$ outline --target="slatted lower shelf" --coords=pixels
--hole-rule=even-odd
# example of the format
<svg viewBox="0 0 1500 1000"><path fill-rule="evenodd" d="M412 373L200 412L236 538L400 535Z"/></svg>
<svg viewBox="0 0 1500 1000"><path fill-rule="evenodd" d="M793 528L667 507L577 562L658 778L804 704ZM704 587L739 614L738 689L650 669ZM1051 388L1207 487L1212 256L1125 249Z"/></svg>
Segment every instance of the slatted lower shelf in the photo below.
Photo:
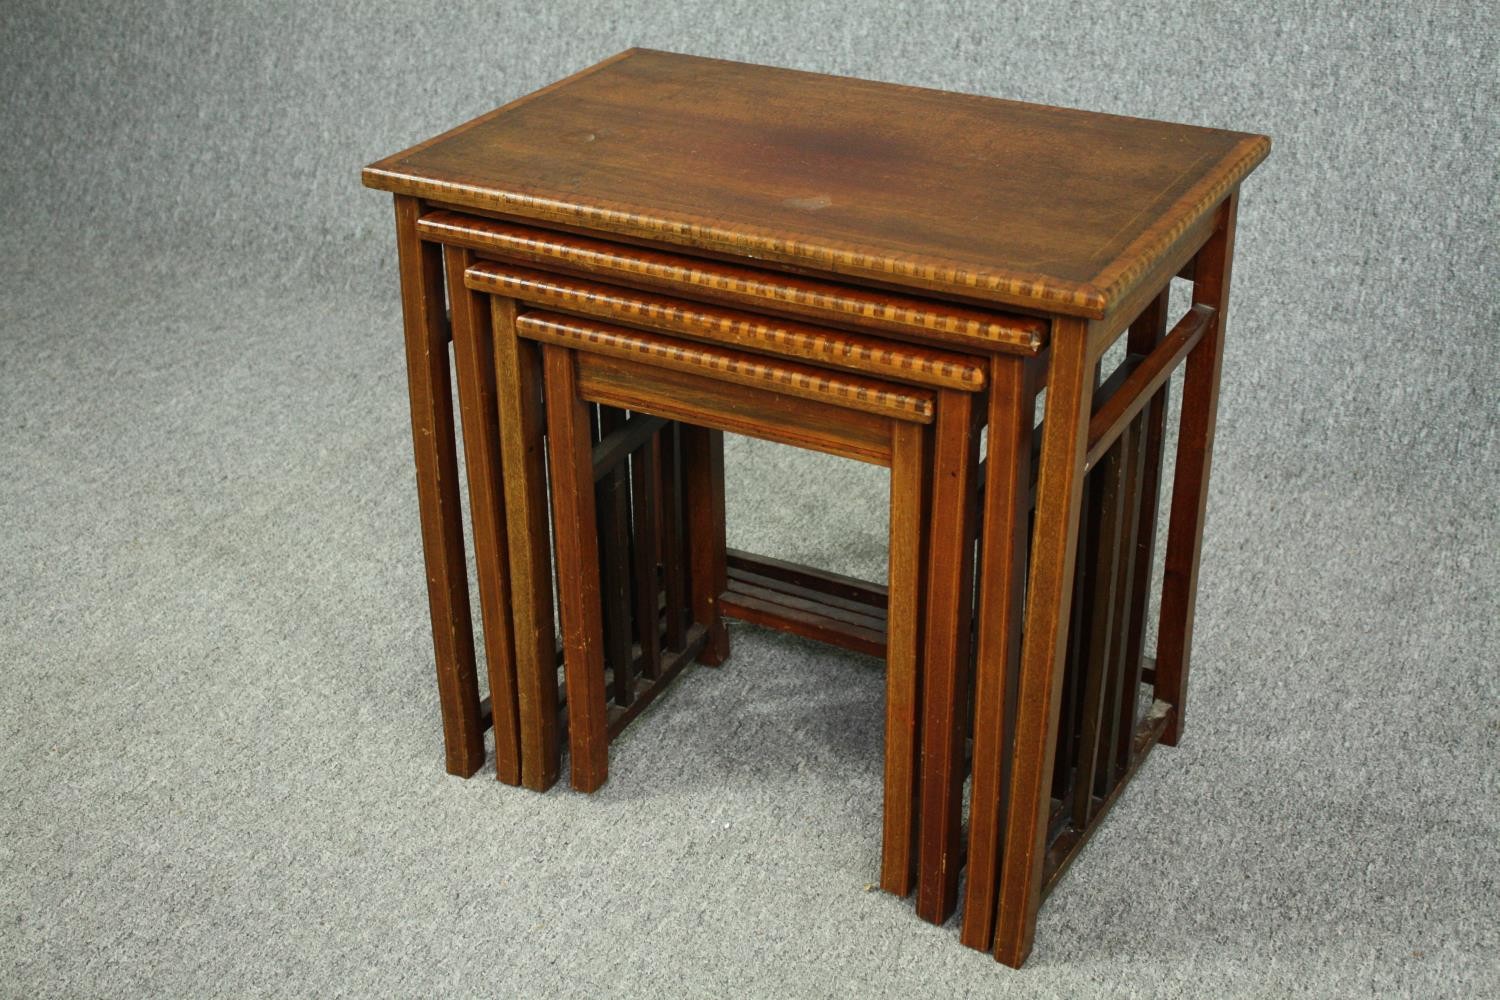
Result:
<svg viewBox="0 0 1500 1000"><path fill-rule="evenodd" d="M885 586L736 550L728 550L728 586L719 603L723 615L880 657L885 656L888 596Z"/></svg>

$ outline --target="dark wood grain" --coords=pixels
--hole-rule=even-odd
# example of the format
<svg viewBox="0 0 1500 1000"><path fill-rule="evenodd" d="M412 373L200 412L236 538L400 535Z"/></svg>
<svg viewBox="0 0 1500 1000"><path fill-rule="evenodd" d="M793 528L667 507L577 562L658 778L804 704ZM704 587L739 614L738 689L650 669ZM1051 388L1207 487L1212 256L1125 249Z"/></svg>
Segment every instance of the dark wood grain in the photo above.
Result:
<svg viewBox="0 0 1500 1000"><path fill-rule="evenodd" d="M498 781L512 785L520 784L521 778L506 519L504 507L491 319L491 297L471 291L463 284L470 252L461 248L448 248L445 252L454 358L458 385L475 556L475 575L479 587ZM515 308L510 300L498 299L499 308Z"/></svg>
<svg viewBox="0 0 1500 1000"><path fill-rule="evenodd" d="M540 266L552 271L599 278L615 285L639 289L662 289L687 299L747 307L763 313L810 319L829 326L871 331L919 342L933 342L1035 356L1045 344L1047 324L1034 318L812 278L597 239L579 233L548 230L441 209L424 214L417 226L425 238L473 249L482 256ZM475 281L488 282L484 270L474 274ZM500 286L490 290L513 294Z"/></svg>
<svg viewBox="0 0 1500 1000"><path fill-rule="evenodd" d="M834 402L838 406L925 423L932 421L933 395L929 390L906 387L849 374L836 373L808 365L728 349L707 347L552 312L530 311L518 317L518 326L528 338L568 346L585 347L589 352L686 372L705 371L724 382L757 387L805 399Z"/></svg>
<svg viewBox="0 0 1500 1000"><path fill-rule="evenodd" d="M864 411L842 411L836 406L739 384L706 382L698 373L644 365L632 359L579 352L580 382L591 398L612 406L653 412L686 423L707 423L724 430L888 467L890 460L890 439L887 419ZM685 481L684 492L690 495L692 486ZM683 453L683 476L688 471Z"/></svg>
<svg viewBox="0 0 1500 1000"><path fill-rule="evenodd" d="M608 713L605 701L604 625L602 612L598 541L594 529L596 519L588 409L578 393L573 351L544 346L545 395L554 523L570 529L556 531L555 546L560 591L565 671L569 695L567 699L571 785L579 791L592 792L602 786L608 775Z"/></svg>
<svg viewBox="0 0 1500 1000"><path fill-rule="evenodd" d="M547 508L548 501L543 436L544 424L541 359L537 345L517 335L515 300L493 297L491 315L508 542L522 784L533 790L542 791L554 785L560 772L560 735L557 724L559 701L553 597L552 555Z"/></svg>
<svg viewBox="0 0 1500 1000"><path fill-rule="evenodd" d="M668 649L675 651L682 649L685 641L688 609L687 562L683 517L680 445L680 425L672 421L661 434L660 465L661 485L662 551L663 588L665 597L665 642Z"/></svg>
<svg viewBox="0 0 1500 1000"><path fill-rule="evenodd" d="M1086 626L1089 638L1084 658L1082 713L1076 761L1076 777L1073 783L1072 823L1079 828L1085 827L1093 814L1096 772L1099 765L1110 671L1113 664L1111 641L1114 631L1115 595L1121 551L1120 536L1126 504L1122 491L1122 447L1118 445L1107 453L1105 460L1095 472L1096 516L1090 555L1094 559L1087 576L1088 601Z"/></svg>
<svg viewBox="0 0 1500 1000"><path fill-rule="evenodd" d="M630 459L630 504L632 592L636 640L640 650L643 674L648 679L656 679L661 671L660 622L659 609L661 605L659 528L660 516L659 475L657 469L657 435L653 436L632 453Z"/></svg>
<svg viewBox="0 0 1500 1000"><path fill-rule="evenodd" d="M1095 795L1106 796L1129 764L1129 744L1134 732L1134 707L1138 696L1140 660L1128 654L1128 640L1135 601L1137 534L1139 529L1141 484L1144 473L1144 445L1146 416L1142 414L1136 416L1120 442L1120 483L1118 489L1121 504L1116 575L1112 591L1111 632L1108 638L1110 662L1106 666L1108 683L1105 694Z"/></svg>
<svg viewBox="0 0 1500 1000"><path fill-rule="evenodd" d="M1001 832L1012 745L1015 672L1019 660L1031 489L1033 422L1037 380L1022 362L995 357L991 374L976 617L974 744L967 861L968 869L960 940L968 947L987 950L992 946Z"/></svg>
<svg viewBox="0 0 1500 1000"><path fill-rule="evenodd" d="M1238 203L1237 190L1220 207L1215 233L1200 252L1195 262L1193 303L1215 309L1215 318L1187 359L1166 553L1157 651L1156 696L1174 706L1161 740L1174 747L1180 739L1185 719L1188 673L1218 400Z"/></svg>
<svg viewBox="0 0 1500 1000"><path fill-rule="evenodd" d="M1158 701L1154 703L1132 734L1131 746L1132 750L1126 770L1107 795L1096 804L1091 822L1084 828L1069 826L1049 844L1042 866L1042 878L1038 893L1043 899L1051 892L1086 843L1097 830L1108 812L1117 801L1132 777L1158 742L1166 723L1170 708L1166 703Z"/></svg>
<svg viewBox="0 0 1500 1000"><path fill-rule="evenodd" d="M617 705L627 708L634 695L634 655L631 639L632 620L630 542L630 485L627 455L622 455L595 485L598 526L598 542L601 558L601 590L603 605L605 669L611 674L613 699ZM600 407L599 428L601 440L625 426L627 416L623 411L610 407ZM595 449L591 449L591 469Z"/></svg>
<svg viewBox="0 0 1500 1000"><path fill-rule="evenodd" d="M889 479L890 517L887 624L883 836L881 886L886 891L902 897L911 893L916 856L918 776L920 772L919 747L924 592L928 511L928 452L931 436L919 425L897 423L893 424L892 465ZM967 421L967 411L956 415Z"/></svg>
<svg viewBox="0 0 1500 1000"><path fill-rule="evenodd" d="M800 358L823 366L865 373L894 381L976 391L984 387L984 364L977 358L922 345L897 342L863 334L632 289L490 261L478 261L466 276L471 288L509 297L549 310L605 319L613 322L788 358ZM815 305L847 300L847 306L868 305L857 296L868 294L825 286L817 296L809 295L808 311L817 312ZM768 279L751 279L741 272L741 279L732 284L736 301L750 302L750 291ZM865 310L852 322L868 325L873 321L866 313L874 311L877 320L895 311L885 301L879 310ZM1036 320L1021 320L1026 330L1041 334ZM683 261L679 268L685 272L702 267L698 262ZM619 253L637 253L621 247Z"/></svg>
<svg viewBox="0 0 1500 1000"><path fill-rule="evenodd" d="M727 586L726 535L723 452L724 436L723 429L685 424L681 429L684 514L687 525L689 602L694 621L705 630L708 638L697 660L709 666L721 665L729 654L729 641L719 602Z"/></svg>
<svg viewBox="0 0 1500 1000"><path fill-rule="evenodd" d="M1144 678L1145 644L1150 602L1166 414L1168 407L1168 383L1164 383L1152 396L1147 406L1138 417L1142 432L1139 483L1135 498L1138 508L1127 626L1122 654L1126 671L1126 690L1131 693L1121 703L1120 732L1115 749L1116 767L1123 769L1128 766L1136 723L1136 694ZM1130 326L1127 341L1127 351L1138 356L1150 356L1166 336L1170 295L1169 286L1165 287Z"/></svg>
<svg viewBox="0 0 1500 1000"><path fill-rule="evenodd" d="M461 511L448 350L449 334L443 296L444 273L441 247L422 242L415 229L421 206L415 199L399 196L394 200L408 385L423 548L447 771L466 778L477 772L484 762L484 729L481 723Z"/></svg>
<svg viewBox="0 0 1500 1000"><path fill-rule="evenodd" d="M1103 456L1167 381L1179 363L1194 348L1213 322L1213 308L1202 304L1195 304L1160 345L1141 361L1118 388L1110 393L1091 418L1088 451L1084 467L1089 470Z"/></svg>
<svg viewBox="0 0 1500 1000"><path fill-rule="evenodd" d="M563 85L365 169L364 183L384 189L545 222L560 223L1034 308L1098 318L1107 314L1188 222L1225 196L1269 151L1265 137L640 50Z"/></svg>
<svg viewBox="0 0 1500 1000"><path fill-rule="evenodd" d="M1177 741L1183 723L1239 184L1270 149L1265 137L634 50L365 169L366 184L395 192L418 483L449 770L474 767L486 714L474 678L437 246L453 248L460 387L487 641L508 546L521 781L542 788L557 774L558 690L553 654L539 383L545 349L553 458L558 551L574 785L594 789L607 777L607 742L694 657L716 663L727 654L726 610L889 657L881 885L899 893L916 880L918 913L940 921L951 911L958 876L965 735L974 735L974 793L964 940L1018 966L1030 951L1038 907L1155 743ZM737 562L725 552L722 433L729 430L892 467L890 592L764 561ZM1167 547L1158 660L1143 655L1168 377L1185 356L1187 373ZM698 425L641 425L592 449L585 402ZM973 707L966 691L977 481L985 482ZM491 302L496 392L487 400L477 302L456 293L459 261L465 286ZM1168 336L1165 287L1178 273L1194 279L1194 311ZM1095 362L1128 325L1128 363L1099 390ZM980 469L974 393L989 389L990 456ZM1038 444L1028 403L1044 370L1049 400ZM1145 679L1159 696L1146 720L1135 719L1135 695ZM594 521L594 478L616 489ZM492 712L503 731L509 705L501 689ZM600 574L599 543L621 556ZM1089 491L1102 499L1080 523Z"/></svg>
<svg viewBox="0 0 1500 1000"><path fill-rule="evenodd" d="M930 523L924 637L920 843L916 913L924 920L942 924L955 908L962 853L961 816L969 668L976 505L976 481L979 435L970 394L943 389L939 395L930 483Z"/></svg>
<svg viewBox="0 0 1500 1000"><path fill-rule="evenodd" d="M638 415L627 420L623 425L616 428L594 445L592 458L596 481L603 478L654 438L669 422L662 418Z"/></svg>
<svg viewBox="0 0 1500 1000"><path fill-rule="evenodd" d="M1018 968L1030 952L1040 900L1041 879L1058 722L1058 703L1072 590L1084 474L1083 465L1091 403L1094 359L1088 351L1088 331L1080 321L1059 320L1052 342L1027 603L1017 695L1015 753L1006 821L995 936L995 958Z"/></svg>
<svg viewBox="0 0 1500 1000"><path fill-rule="evenodd" d="M837 597L855 606L885 609L888 605L888 589L886 585L788 561L729 548L727 556L730 569L776 579Z"/></svg>

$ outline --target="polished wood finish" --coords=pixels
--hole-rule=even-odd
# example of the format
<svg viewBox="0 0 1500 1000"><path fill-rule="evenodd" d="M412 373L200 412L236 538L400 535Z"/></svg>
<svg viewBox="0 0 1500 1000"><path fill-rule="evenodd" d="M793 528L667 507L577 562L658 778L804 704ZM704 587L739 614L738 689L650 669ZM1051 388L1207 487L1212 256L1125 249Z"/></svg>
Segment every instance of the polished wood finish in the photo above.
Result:
<svg viewBox="0 0 1500 1000"><path fill-rule="evenodd" d="M670 422L661 436L660 471L662 566L664 597L664 640L668 649L677 650L684 647L688 605L687 560L681 499L682 492L680 426Z"/></svg>
<svg viewBox="0 0 1500 1000"><path fill-rule="evenodd" d="M1201 304L1195 304L1160 345L1133 369L1119 387L1113 390L1091 418L1089 428L1089 444L1085 461L1085 469L1091 469L1130 425L1138 413L1148 405L1182 360L1195 347L1214 320L1214 308Z"/></svg>
<svg viewBox="0 0 1500 1000"><path fill-rule="evenodd" d="M1139 451L1134 498L1136 509L1126 609L1125 633L1122 650L1124 685L1114 754L1116 770L1128 768L1136 729L1137 696L1145 673L1145 640L1153 565L1167 399L1167 382L1151 394L1150 402L1136 419ZM1171 286L1167 286L1128 328L1127 351L1136 356L1150 356L1166 336Z"/></svg>
<svg viewBox="0 0 1500 1000"><path fill-rule="evenodd" d="M979 436L970 394L950 391L940 393L938 420L934 429L934 453L930 485L933 516L930 528L924 630L923 739L919 875L916 910L920 917L934 923L942 923L954 910L961 859L961 812L964 771L963 752L968 702L968 669L972 614L972 578L974 559L975 477Z"/></svg>
<svg viewBox="0 0 1500 1000"><path fill-rule="evenodd" d="M657 468L658 436L654 434L650 440L630 454L630 560L634 575L633 583L635 635L642 661L642 672L647 679L658 679L661 669L660 558L660 478Z"/></svg>
<svg viewBox="0 0 1500 1000"><path fill-rule="evenodd" d="M923 423L932 422L934 396L929 392L827 371L811 366L777 360L743 352L707 347L550 312L531 310L517 319L524 336L541 342L570 347L586 347L591 353L632 360L682 372L711 372L716 380L768 390L794 397L829 402L844 407Z"/></svg>
<svg viewBox="0 0 1500 1000"><path fill-rule="evenodd" d="M620 461L595 482L597 526L601 559L601 594L604 605L604 648L606 669L610 674L614 703L621 706L628 706L634 697L634 652L631 639L633 612L631 601L630 518L630 477L626 461ZM623 428L628 415L613 408L601 407L597 417L601 441L616 429ZM593 451L591 447L590 460L593 469Z"/></svg>
<svg viewBox="0 0 1500 1000"><path fill-rule="evenodd" d="M1072 591L1083 481L1082 469L1092 394L1094 357L1089 354L1086 323L1060 318L1053 332L1027 602L1017 694L1015 750L1005 828L1005 855L1000 876L995 942L996 958L1018 968L1030 951L1038 908L1058 723L1058 708Z"/></svg>
<svg viewBox="0 0 1500 1000"><path fill-rule="evenodd" d="M1269 151L1269 140L1258 136L634 49L574 79L366 168L363 179L371 186L472 208L952 295L1093 318L1106 316L1184 228L1233 189Z"/></svg>
<svg viewBox="0 0 1500 1000"><path fill-rule="evenodd" d="M1182 393L1183 399L1167 542L1158 643L1155 688L1159 697L1174 706L1161 740L1175 746L1181 736L1185 715L1189 663L1217 408L1238 204L1237 190L1219 208L1214 235L1196 256L1193 305L1215 309L1213 321L1187 359Z"/></svg>
<svg viewBox="0 0 1500 1000"><path fill-rule="evenodd" d="M729 617L776 628L866 654L885 658L889 600L887 586L780 560L731 549L727 551L728 587L721 600L722 612Z"/></svg>
<svg viewBox="0 0 1500 1000"><path fill-rule="evenodd" d="M608 405L637 410L650 406L661 415L690 423L708 413L725 430L874 464L889 465L891 444L886 417L862 411L844 411L843 426L832 430L829 422L837 408L806 399L791 398L776 391L722 382L706 388L700 373L663 368L652 369L653 382L672 387L673 393L645 394L635 378L639 363L623 358L580 354L580 380L591 398ZM777 414L777 424L747 415L756 412ZM683 475L687 474L687 456L684 451ZM775 438L766 428L775 426Z"/></svg>
<svg viewBox="0 0 1500 1000"><path fill-rule="evenodd" d="M576 790L590 792L602 786L608 775L608 713L604 698L591 696L594 691L603 692L605 683L602 641L604 627L599 578L599 545L594 528L596 514L587 405L577 391L575 356L570 351L543 351L553 524L573 526L589 525L589 529L556 531L555 546L560 591L569 596L560 602L566 679L571 783Z"/></svg>
<svg viewBox="0 0 1500 1000"><path fill-rule="evenodd" d="M1132 734L1131 754L1127 768L1108 794L1095 804L1092 821L1082 829L1069 825L1051 841L1042 865L1043 875L1038 894L1042 899L1049 894L1117 800L1132 777L1158 742L1167 722L1170 706L1157 700Z"/></svg>
<svg viewBox="0 0 1500 1000"><path fill-rule="evenodd" d="M475 571L479 588L498 781L513 785L521 784L521 770L513 644L506 522L501 483L502 478L489 296L472 292L464 285L464 272L469 265L470 250L450 247L445 252L451 325L469 491L469 506L474 538ZM507 300L498 300L500 309L515 307Z"/></svg>
<svg viewBox="0 0 1500 1000"><path fill-rule="evenodd" d="M985 366L973 357L743 311L722 308L641 291L482 260L471 267L467 279L471 288L512 297L543 308L696 339L908 383L976 391L984 387Z"/></svg>
<svg viewBox="0 0 1500 1000"><path fill-rule="evenodd" d="M586 331L562 327L550 314L526 313L517 320L516 332L544 344L560 598L564 610L565 668L568 672L570 741L584 770L572 779L581 791L597 788L607 773L608 726L596 706L604 703L605 670L598 648L607 645L607 591L601 586L591 498L562 499L592 482L592 450L578 434L585 401L616 406L619 386L630 386L632 412L689 421L681 427L684 490L687 506L690 602L696 625L705 637L700 661L717 664L728 651L722 623L722 599L728 585L728 555L724 540L722 426L759 425L759 433L772 441L783 437L785 398L725 376L740 370L737 353L680 344L655 335L598 325ZM889 442L883 462L891 467L890 571L886 595L887 714L882 885L894 893L908 893L916 854L918 767L918 696L922 664L921 635L927 518L923 508L931 494L935 524L950 524L961 549L972 549L972 533L964 522L972 491L965 478L974 467L971 393L944 390L936 417L937 455L929 468L928 412L902 405L885 407L882 425ZM828 440L849 431L862 442L872 415L862 398L851 396L835 382L822 377L807 384L823 387L823 402L796 398L797 406L815 413ZM792 574L740 558L740 585L752 584L782 603L776 614L793 618L785 590L763 585ZM949 616L968 632L965 615L969 566L941 568L952 576ZM783 386L785 375L771 369L758 375L760 385ZM899 393L897 387L871 384L871 395L887 399ZM957 486L929 487L928 477L957 480ZM962 654L946 669L961 676ZM935 663L930 642L925 663Z"/></svg>
<svg viewBox="0 0 1500 1000"><path fill-rule="evenodd" d="M597 787L607 774L607 741L694 657L716 663L728 651L722 618L730 613L889 658L883 887L900 893L916 881L918 913L940 921L952 910L959 868L965 737L972 729L974 786L963 941L1018 965L1030 951L1038 906L1157 742L1176 742L1182 730L1239 184L1270 149L1256 136L633 50L370 167L365 183L395 193L418 479L449 770L471 773L491 702L477 699L457 498L438 246L451 248L466 289L490 297L500 461L496 464L473 308L455 291L459 379L465 426L479 549L492 549L502 506L509 539L521 780L539 788L555 777L558 691L551 641L538 352L548 353L549 405L559 409L548 446L569 463L553 481L556 520L592 537L592 551L558 538L566 643L591 642L564 667L578 787ZM893 467L891 590L724 551L722 433L728 429ZM1179 363L1186 367L1156 661L1144 654L1168 380ZM1193 309L1167 333L1167 286L1179 274L1194 282ZM486 624L506 567L476 551ZM591 442L585 402L632 414ZM1098 359L1129 328L1126 362L1099 387ZM967 670L970 606L977 615L973 711ZM1032 400L1044 380L1049 400L1039 437L1032 434ZM987 461L979 462L977 402L989 421ZM1157 696L1145 719L1135 717L1142 682ZM594 617L568 619L583 592ZM493 709L504 728L510 708L502 690Z"/></svg>
<svg viewBox="0 0 1500 1000"><path fill-rule="evenodd" d="M543 448L544 419L540 352L535 344L518 337L515 330L517 308L515 301L491 296L492 341L497 384L506 390L497 393L508 535L519 737L523 785L538 792L553 786L560 772L560 739L557 726L559 704L553 607L552 555L547 510L547 473Z"/></svg>
<svg viewBox="0 0 1500 1000"><path fill-rule="evenodd" d="M974 746L967 860L968 870L960 940L970 947L987 950L992 942L1004 811L1014 724L1015 675L1021 647L1021 616L1025 585L1027 534L1032 497L1033 417L1038 386L1035 368L998 356L993 362L988 408L987 456L985 464L975 659Z"/></svg>
<svg viewBox="0 0 1500 1000"><path fill-rule="evenodd" d="M881 888L900 897L910 894L916 859L912 847L918 832L917 793L921 763L918 758L921 665L924 656L922 623L923 595L929 567L925 566L929 493L928 434L918 425L897 423L892 426L892 458L889 487L890 537L887 590L886 683L883 837ZM938 434L944 430L951 396L962 401L956 418L969 423L968 395L951 391L944 392ZM936 662L928 655L924 660L930 667ZM929 859L929 863L941 865L943 859Z"/></svg>
<svg viewBox="0 0 1500 1000"><path fill-rule="evenodd" d="M607 738L612 740L658 697L662 694L689 664L697 661L708 636L701 626L694 624L685 631L682 649L673 649L665 659L656 678L652 679L642 678L637 681L637 686L628 706L610 706L608 710Z"/></svg>
<svg viewBox="0 0 1500 1000"><path fill-rule="evenodd" d="M403 310L407 371L419 507L447 772L465 777L475 774L484 762L484 727L481 720L461 514L448 350L449 336L443 297L444 272L441 247L422 242L415 229L421 206L414 198L396 197L395 204L398 259Z"/></svg>
<svg viewBox="0 0 1500 1000"><path fill-rule="evenodd" d="M1093 561L1086 578L1085 626L1088 639L1083 652L1083 696L1070 821L1078 828L1086 827L1094 814L1094 793L1113 658L1111 640L1115 628L1116 596L1121 550L1121 531L1128 503L1123 493L1123 446L1117 445L1108 452L1106 460L1096 473L1097 483L1093 483L1095 508L1090 553Z"/></svg>
<svg viewBox="0 0 1500 1000"><path fill-rule="evenodd" d="M671 423L663 418L641 415L636 415L629 418L594 445L592 459L596 481L605 477L622 462L653 442L657 435Z"/></svg>
<svg viewBox="0 0 1500 1000"><path fill-rule="evenodd" d="M688 602L694 622L704 629L707 639L697 661L712 666L720 665L729 655L729 641L720 606L721 596L727 587L726 532L723 455L724 441L722 428L683 425L680 429L683 490L688 551ZM705 408L692 415L701 421L714 410ZM727 402L733 405L730 393Z"/></svg>
<svg viewBox="0 0 1500 1000"><path fill-rule="evenodd" d="M691 299L749 307L769 313L808 319L824 324L871 331L904 338L1030 355L1037 353L1045 344L1046 324L1035 319L720 262L445 211L425 214L418 227L426 238L471 248L485 255L599 279L627 287L666 290Z"/></svg>

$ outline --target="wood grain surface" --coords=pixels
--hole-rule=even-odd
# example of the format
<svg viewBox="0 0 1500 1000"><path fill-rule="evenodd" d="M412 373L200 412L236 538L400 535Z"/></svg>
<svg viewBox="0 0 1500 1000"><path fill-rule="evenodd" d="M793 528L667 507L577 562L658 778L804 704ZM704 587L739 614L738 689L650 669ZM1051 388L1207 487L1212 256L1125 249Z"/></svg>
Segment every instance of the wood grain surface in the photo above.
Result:
<svg viewBox="0 0 1500 1000"><path fill-rule="evenodd" d="M1190 222L1209 211L1269 153L1270 141L1262 136L634 49L601 66L365 169L364 182L373 187L477 209L1052 312L1105 317Z"/></svg>

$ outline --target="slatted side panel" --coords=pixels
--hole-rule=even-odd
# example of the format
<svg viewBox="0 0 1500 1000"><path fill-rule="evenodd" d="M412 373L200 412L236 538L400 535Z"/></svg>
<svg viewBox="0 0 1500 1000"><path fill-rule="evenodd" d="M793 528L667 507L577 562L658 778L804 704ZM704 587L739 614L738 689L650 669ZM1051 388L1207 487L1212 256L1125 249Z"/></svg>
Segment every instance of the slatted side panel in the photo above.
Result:
<svg viewBox="0 0 1500 1000"><path fill-rule="evenodd" d="M686 578L687 557L679 424L606 406L593 408L596 511L604 617L605 664L610 736L616 735L691 661L703 644L703 629L692 627Z"/></svg>
<svg viewBox="0 0 1500 1000"><path fill-rule="evenodd" d="M1168 386L1164 379L1107 447L1100 446L1086 478L1079 550L1056 753L1048 853L1044 867L1044 890L1050 891L1163 732L1170 707L1153 697L1154 662L1145 649L1156 523L1160 514L1161 465ZM1147 356L1166 338L1166 294L1132 325L1126 353L1119 369L1100 385L1095 413L1118 411L1123 400L1110 398L1147 364Z"/></svg>

